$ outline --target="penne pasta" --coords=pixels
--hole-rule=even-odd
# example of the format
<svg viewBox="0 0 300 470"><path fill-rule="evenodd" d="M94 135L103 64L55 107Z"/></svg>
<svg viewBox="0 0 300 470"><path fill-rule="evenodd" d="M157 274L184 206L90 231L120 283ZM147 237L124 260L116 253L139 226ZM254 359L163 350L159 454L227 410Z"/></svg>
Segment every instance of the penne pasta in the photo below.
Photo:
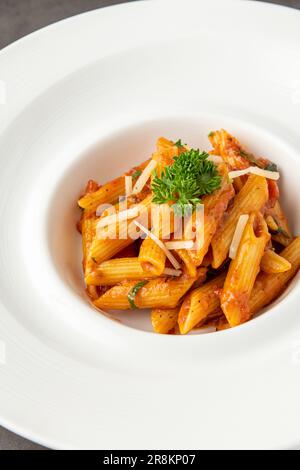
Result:
<svg viewBox="0 0 300 470"><path fill-rule="evenodd" d="M163 273L165 266L166 259L166 255L164 251L151 238L147 237L142 243L138 259L141 267L145 272L151 273L157 276L159 276Z"/></svg>
<svg viewBox="0 0 300 470"><path fill-rule="evenodd" d="M88 295L92 301L96 300L99 296L99 294L97 290L97 286L87 286L86 290Z"/></svg>
<svg viewBox="0 0 300 470"><path fill-rule="evenodd" d="M185 298L179 311L178 320L179 329L181 334L186 334L195 327L198 323L203 321L211 314L217 310L220 306L219 291L224 285L226 273L223 273L213 280L190 292Z"/></svg>
<svg viewBox="0 0 300 470"><path fill-rule="evenodd" d="M100 187L96 192L88 194L79 199L78 204L81 208L90 210L95 211L99 205L106 204L111 204L117 201L118 197L125 194L125 183L124 176L121 176L110 182Z"/></svg>
<svg viewBox="0 0 300 470"><path fill-rule="evenodd" d="M125 221L124 223L117 223L113 228L119 235L122 234L122 237L116 238L101 239L96 237L93 241L91 245L90 252L91 258L97 263L101 263L111 258L116 254L127 247L134 242L134 238L131 237L129 232L131 225ZM146 214L148 213L151 207L151 195L148 195L140 204L141 209L140 212L140 216L133 220L138 219L143 213ZM109 236L111 232L108 231L107 234Z"/></svg>
<svg viewBox="0 0 300 470"><path fill-rule="evenodd" d="M166 257L166 253L149 235L142 243L139 255L139 260L144 270L160 276L165 267ZM153 230L153 234L157 236L161 240L172 232L174 227L174 215L170 210L170 206L166 204L159 206L155 204L152 204L151 211Z"/></svg>
<svg viewBox="0 0 300 470"><path fill-rule="evenodd" d="M91 179L77 205L83 209L77 227L82 236L83 269L87 295L95 307L103 311L116 310L151 309L151 320L154 332L161 334L186 334L195 328L200 333L224 330L242 324L277 298L285 289L300 267L300 237L294 239L281 206L278 182L280 175L276 164L246 152L236 138L223 129L208 134L213 148L209 153L191 148L179 139L176 143L163 137L158 139L152 158L101 187ZM278 255L278 243L285 247Z"/></svg>
<svg viewBox="0 0 300 470"><path fill-rule="evenodd" d="M139 166L134 168L129 172L117 178L112 181L107 183L102 186L96 191L85 195L79 199L78 203L79 207L92 211L96 211L97 207L101 205L107 204L111 204L117 201L118 198L125 195L125 175L132 175L138 171L142 171L149 162L148 160Z"/></svg>
<svg viewBox="0 0 300 470"><path fill-rule="evenodd" d="M143 270L137 257L130 258L117 258L106 261L97 266L85 276L85 281L87 285L114 285L125 280L142 280L154 277L156 276L148 272L148 273Z"/></svg>
<svg viewBox="0 0 300 470"><path fill-rule="evenodd" d="M281 206L278 200L273 207L266 210L266 216L272 236L273 240L279 243L283 246L288 246L291 242L293 238L291 231L288 224L287 219Z"/></svg>
<svg viewBox="0 0 300 470"><path fill-rule="evenodd" d="M148 281L138 292L135 297L134 302L137 308L175 308L183 296L190 288L199 277L205 277L206 270L201 268L198 271L197 276L192 278L185 273L178 278L173 278L169 279L165 278L159 278ZM112 288L103 295L94 303L96 307L105 310L113 310L117 309L122 310L126 310L130 309L130 303L128 297L136 285L136 281L126 281Z"/></svg>
<svg viewBox="0 0 300 470"><path fill-rule="evenodd" d="M165 167L171 165L173 162L175 157L179 155L180 149L171 141L162 137L157 140L157 152L153 156L153 160L157 161L156 172L160 177L162 172Z"/></svg>
<svg viewBox="0 0 300 470"><path fill-rule="evenodd" d="M231 326L236 326L246 321L250 318L250 307L249 302L251 293L258 273L260 269L260 265L266 245L270 239L267 225L262 215L258 212L252 212L250 216L243 233L237 252L235 259L231 261L222 292L221 297L221 307L228 321Z"/></svg>
<svg viewBox="0 0 300 470"><path fill-rule="evenodd" d="M169 309L152 309L151 314L151 320L153 328L156 333L163 334L167 334L177 326L177 321L178 317L179 307Z"/></svg>
<svg viewBox="0 0 300 470"><path fill-rule="evenodd" d="M281 294L289 282L296 274L300 267L300 237L296 237L281 253L281 256L291 263L291 269L285 272L274 274L260 273L256 281L250 301L250 310L252 315L271 303L274 300Z"/></svg>
<svg viewBox="0 0 300 470"><path fill-rule="evenodd" d="M94 263L90 255L90 247L95 236L96 218L94 212L88 209L84 209L82 214L81 223L82 244L83 258L83 269L85 274L91 270ZM98 185L94 180L89 180L86 188L85 195L91 194L98 190ZM92 295L96 295L94 291Z"/></svg>
<svg viewBox="0 0 300 470"><path fill-rule="evenodd" d="M176 249L175 252L183 262L188 273L191 277L197 276L196 275L197 269L192 257L191 252L185 249Z"/></svg>
<svg viewBox="0 0 300 470"><path fill-rule="evenodd" d="M261 263L261 269L263 272L270 273L279 273L289 271L292 267L290 262L283 257L279 255L269 248L268 250L266 250L262 258Z"/></svg>
<svg viewBox="0 0 300 470"><path fill-rule="evenodd" d="M219 131L214 131L209 134L209 139L213 147L216 154L222 156L222 157L228 166L230 170L239 170L247 168L251 165L242 155L242 148L240 144L237 139L236 139L223 129Z"/></svg>
<svg viewBox="0 0 300 470"><path fill-rule="evenodd" d="M268 188L266 179L260 176L250 175L246 183L237 195L234 200L233 206L219 228L217 232L212 239L211 245L212 247L213 260L212 264L213 268L219 268L225 260L226 260L239 217L244 214L248 214L254 211L258 211L262 209L266 203L268 198Z"/></svg>

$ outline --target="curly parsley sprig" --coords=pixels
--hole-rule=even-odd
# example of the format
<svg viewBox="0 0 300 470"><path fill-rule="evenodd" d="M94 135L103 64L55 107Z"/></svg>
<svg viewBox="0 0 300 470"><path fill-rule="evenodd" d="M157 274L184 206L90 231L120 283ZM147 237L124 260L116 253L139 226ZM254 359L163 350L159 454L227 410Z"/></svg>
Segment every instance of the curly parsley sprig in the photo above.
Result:
<svg viewBox="0 0 300 470"><path fill-rule="evenodd" d="M197 204L201 203L201 196L211 193L220 188L221 184L221 177L218 172L217 167L213 162L208 160L209 154L197 150L191 149L174 158L174 163L170 166L165 168L159 177L155 172L152 184L153 198L153 202L159 204L167 203L173 201L176 215L187 215L191 209L194 210Z"/></svg>

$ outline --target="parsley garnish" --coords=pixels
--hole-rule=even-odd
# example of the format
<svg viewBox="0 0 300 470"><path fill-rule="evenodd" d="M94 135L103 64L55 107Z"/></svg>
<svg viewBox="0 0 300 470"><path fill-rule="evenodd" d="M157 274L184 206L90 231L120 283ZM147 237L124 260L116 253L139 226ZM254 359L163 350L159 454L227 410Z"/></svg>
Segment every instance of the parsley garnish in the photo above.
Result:
<svg viewBox="0 0 300 470"><path fill-rule="evenodd" d="M136 179L141 175L142 171L140 170L136 170L132 175L132 179Z"/></svg>
<svg viewBox="0 0 300 470"><path fill-rule="evenodd" d="M173 201L175 204L175 215L189 215L191 208L193 210L197 204L201 203L201 196L211 193L220 188L221 182L221 177L218 172L215 164L207 159L210 156L205 152L200 153L200 151L192 149L174 158L174 163L170 166L164 169L160 177L155 172L152 184L153 198L153 202L159 204L167 203Z"/></svg>
<svg viewBox="0 0 300 470"><path fill-rule="evenodd" d="M135 297L140 289L146 284L147 284L148 281L144 280L137 283L130 291L127 296L131 309L137 309L137 306L136 306L134 301Z"/></svg>

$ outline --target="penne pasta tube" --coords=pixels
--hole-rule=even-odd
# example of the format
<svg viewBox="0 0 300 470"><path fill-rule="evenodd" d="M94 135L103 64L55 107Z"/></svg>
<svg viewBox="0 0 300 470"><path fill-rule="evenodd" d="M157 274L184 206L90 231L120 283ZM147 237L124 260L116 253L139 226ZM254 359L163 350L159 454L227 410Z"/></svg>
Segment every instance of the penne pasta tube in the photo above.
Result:
<svg viewBox="0 0 300 470"><path fill-rule="evenodd" d="M279 201L277 201L272 208L267 209L266 214L266 219L269 227L272 234L272 239L277 242L283 246L287 246L292 242L293 238L291 231L289 227L287 219L281 206Z"/></svg>
<svg viewBox="0 0 300 470"><path fill-rule="evenodd" d="M153 160L157 161L156 173L159 177L166 166L170 166L174 161L174 157L178 156L181 150L171 141L163 137L162 137L157 140L157 152L153 154Z"/></svg>
<svg viewBox="0 0 300 470"><path fill-rule="evenodd" d="M86 285L114 285L125 280L139 280L148 279L156 276L148 272L148 273L143 270L137 257L133 257L129 258L117 258L106 261L96 266L93 270L89 272L85 278Z"/></svg>
<svg viewBox="0 0 300 470"><path fill-rule="evenodd" d="M166 254L161 248L155 241L148 237L141 243L140 251L138 259L142 270L143 270L154 275L159 276L163 273L165 266L166 258Z"/></svg>
<svg viewBox="0 0 300 470"><path fill-rule="evenodd" d="M197 277L191 278L185 273L178 278L170 278L172 279L160 278L150 280L138 290L134 298L134 303L137 308L175 308L183 296L191 287L198 277L205 277L206 270L200 268L197 273ZM110 289L94 303L96 307L105 310L127 310L131 308L131 304L129 297L136 285L136 281L126 281Z"/></svg>
<svg viewBox="0 0 300 470"><path fill-rule="evenodd" d="M118 197L125 194L125 181L124 176L120 176L112 181L100 187L96 192L88 194L79 199L78 204L81 208L90 210L95 211L99 205L106 204L111 204L117 201Z"/></svg>
<svg viewBox="0 0 300 470"><path fill-rule="evenodd" d="M196 272L197 272L196 266L193 261L191 254L191 252L185 249L179 249L175 250L176 253L183 262L189 275L192 277L196 276Z"/></svg>
<svg viewBox="0 0 300 470"><path fill-rule="evenodd" d="M270 250L266 250L262 258L261 263L261 270L266 273L278 273L285 272L290 270L292 266L290 262L283 257L274 252L273 250L269 249Z"/></svg>
<svg viewBox="0 0 300 470"><path fill-rule="evenodd" d="M246 183L237 195L234 200L233 206L215 234L211 242L213 258L212 264L213 268L219 268L226 259L228 255L229 250L239 217L244 214L248 214L254 211L258 211L262 209L266 203L268 198L268 188L266 180L264 177L254 175L250 175Z"/></svg>
<svg viewBox="0 0 300 470"><path fill-rule="evenodd" d="M251 314L254 314L269 304L281 294L289 282L295 275L299 269L300 265L300 237L296 237L281 253L281 256L291 263L291 269L285 272L274 274L269 274L261 272L257 278L250 300L250 308Z"/></svg>
<svg viewBox="0 0 300 470"><path fill-rule="evenodd" d="M163 334L167 334L177 326L177 321L178 317L179 307L174 308L170 309L152 309L151 314L151 320L153 328L156 333Z"/></svg>
<svg viewBox="0 0 300 470"><path fill-rule="evenodd" d="M149 235L142 243L139 255L139 260L143 269L148 272L160 276L165 268L166 256L165 252ZM174 215L168 204L156 205L158 204L152 204L151 209L151 215L153 232L162 242L162 238L167 237L171 234L174 229Z"/></svg>
<svg viewBox="0 0 300 470"><path fill-rule="evenodd" d="M83 214L81 228L82 226L82 238L83 260L83 267L85 271L87 263L88 262L89 254L90 247L95 236L95 225L96 217L92 216L86 216L86 214Z"/></svg>
<svg viewBox="0 0 300 470"><path fill-rule="evenodd" d="M99 296L99 294L97 290L97 287L95 286L87 286L86 290L88 295L92 301L96 300Z"/></svg>
<svg viewBox="0 0 300 470"><path fill-rule="evenodd" d="M200 322L201 322L220 307L219 291L224 285L226 274L222 273L221 275L196 289L190 292L185 298L180 309L178 317L178 323L181 334L186 334L196 326Z"/></svg>
<svg viewBox="0 0 300 470"><path fill-rule="evenodd" d="M101 263L111 258L115 255L120 251L124 249L134 242L134 238L131 236L131 225L132 221L130 224L126 222L117 223L111 228L115 230L115 238L106 238L108 239L96 238L94 239L90 249L90 254L93 260L97 263ZM147 213L149 213L151 206L151 195L148 195L139 205L141 208L140 212L140 216L133 220L136 220L144 214L147 219ZM110 232L107 232L107 235L110 236Z"/></svg>
<svg viewBox="0 0 300 470"><path fill-rule="evenodd" d="M95 212L88 209L84 209L82 213L81 222L82 245L83 255L83 269L85 274L91 270L94 263L90 255L90 247L92 243L95 236L96 230L96 221ZM90 194L98 190L98 185L95 181L89 180L86 188L85 195Z"/></svg>
<svg viewBox="0 0 300 470"><path fill-rule="evenodd" d="M260 212L252 212L246 225L237 252L236 257L231 261L222 292L221 297L221 307L231 327L233 327L245 322L250 318L250 307L249 302L251 293L257 276L260 269L260 265L266 245L270 239L267 225L263 217Z"/></svg>
<svg viewBox="0 0 300 470"><path fill-rule="evenodd" d="M249 167L250 163L242 156L243 151L241 146L237 139L236 139L223 129L212 132L208 136L216 154L222 156L222 157L228 166L230 170L241 170Z"/></svg>
<svg viewBox="0 0 300 470"><path fill-rule="evenodd" d="M138 166L134 168L130 171L119 177L107 183L102 186L96 191L87 194L80 198L78 202L79 207L93 211L96 211L97 207L101 205L107 204L111 204L117 201L119 196L125 196L125 176L132 175L144 169L149 162L149 159L147 161Z"/></svg>

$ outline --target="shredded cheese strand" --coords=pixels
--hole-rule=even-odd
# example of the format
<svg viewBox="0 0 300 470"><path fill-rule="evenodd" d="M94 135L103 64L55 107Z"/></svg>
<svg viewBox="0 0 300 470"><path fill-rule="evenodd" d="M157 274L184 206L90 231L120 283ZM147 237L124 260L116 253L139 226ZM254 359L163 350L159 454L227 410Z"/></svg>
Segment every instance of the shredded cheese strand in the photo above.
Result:
<svg viewBox="0 0 300 470"><path fill-rule="evenodd" d="M215 155L210 155L207 159L207 160L212 162L216 164L220 164L224 162L223 158L221 156Z"/></svg>
<svg viewBox="0 0 300 470"><path fill-rule="evenodd" d="M171 241L165 242L166 249L167 248L171 250L182 249L192 249L194 246L194 241L192 240L180 240L176 241Z"/></svg>
<svg viewBox="0 0 300 470"><path fill-rule="evenodd" d="M153 160L151 160L145 168L140 176L137 180L134 186L132 191L132 195L135 195L141 192L148 180L151 175L152 171L154 170L157 165L157 161Z"/></svg>
<svg viewBox="0 0 300 470"><path fill-rule="evenodd" d="M281 177L280 176L279 172L275 172L267 170L262 169L258 167L252 166L248 167L248 168L241 170L232 171L228 173L229 178L233 179L247 174L253 174L264 177L268 179L275 180L275 181L279 179Z"/></svg>
<svg viewBox="0 0 300 470"><path fill-rule="evenodd" d="M148 236L163 250L167 257L174 267L175 269L179 269L180 265L176 259L172 254L166 247L164 243L155 235L151 232L145 227L143 225L136 221L134 221L134 224L142 231Z"/></svg>
<svg viewBox="0 0 300 470"><path fill-rule="evenodd" d="M182 273L182 271L180 270L169 268L165 268L163 272L163 274L167 275L168 276L174 276L179 277Z"/></svg>
<svg viewBox="0 0 300 470"><path fill-rule="evenodd" d="M249 219L249 215L247 214L243 214L245 215L241 215L238 221L232 241L229 252L229 256L231 259L235 259L245 228Z"/></svg>
<svg viewBox="0 0 300 470"><path fill-rule="evenodd" d="M125 175L125 193L126 197L129 197L132 193L132 176L130 175Z"/></svg>
<svg viewBox="0 0 300 470"><path fill-rule="evenodd" d="M97 228L101 228L118 222L133 218L138 216L139 214L139 207L136 207L121 211L116 214L111 215L104 217L100 219L97 225Z"/></svg>

